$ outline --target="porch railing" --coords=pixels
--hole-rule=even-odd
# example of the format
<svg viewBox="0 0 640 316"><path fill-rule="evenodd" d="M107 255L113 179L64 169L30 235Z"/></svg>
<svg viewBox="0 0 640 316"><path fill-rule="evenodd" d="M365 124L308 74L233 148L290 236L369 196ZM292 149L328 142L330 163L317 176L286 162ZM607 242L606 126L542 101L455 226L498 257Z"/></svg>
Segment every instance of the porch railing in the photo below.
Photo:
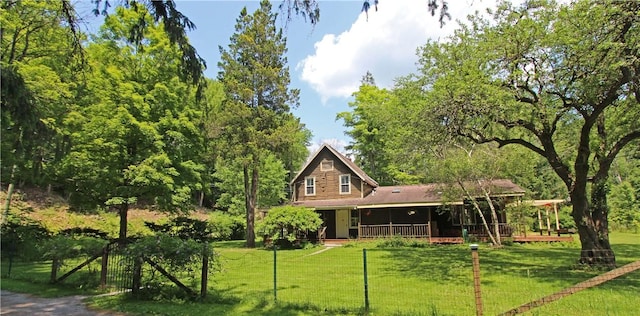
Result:
<svg viewBox="0 0 640 316"><path fill-rule="evenodd" d="M358 236L361 238L367 238L388 237L397 236L415 238L426 238L430 236L430 228L429 224L398 224L388 223L390 224L376 225L359 225L359 232Z"/></svg>
<svg viewBox="0 0 640 316"><path fill-rule="evenodd" d="M489 235L484 225L480 224L474 225L464 225L468 230L469 234L481 237L486 237ZM502 237L511 237L513 234L513 228L508 224L504 223L500 223L498 226L498 231ZM494 234L495 231L494 224L489 224L489 231Z"/></svg>

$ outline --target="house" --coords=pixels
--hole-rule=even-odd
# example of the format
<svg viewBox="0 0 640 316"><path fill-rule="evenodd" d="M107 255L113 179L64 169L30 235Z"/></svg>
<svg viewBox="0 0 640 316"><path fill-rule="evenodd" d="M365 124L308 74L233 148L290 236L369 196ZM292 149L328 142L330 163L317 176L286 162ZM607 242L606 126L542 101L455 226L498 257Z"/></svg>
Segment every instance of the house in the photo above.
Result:
<svg viewBox="0 0 640 316"><path fill-rule="evenodd" d="M427 238L434 242L462 242L463 228L470 234L480 237L488 236L480 217L464 199L455 200L447 199L443 193L445 186L440 184L381 186L353 162L330 146L325 144L309 159L302 169L291 181L293 205L311 208L319 213L324 222L324 233L326 239L371 238L400 235L404 237ZM503 210L506 204L522 197L526 191L508 180L501 179L490 182L491 199L498 210ZM502 236L510 236L513 232L506 220L506 213L498 212L498 226ZM490 229L495 229L487 208L485 217L489 222ZM478 188L470 185L471 190ZM482 195L478 192L479 202Z"/></svg>

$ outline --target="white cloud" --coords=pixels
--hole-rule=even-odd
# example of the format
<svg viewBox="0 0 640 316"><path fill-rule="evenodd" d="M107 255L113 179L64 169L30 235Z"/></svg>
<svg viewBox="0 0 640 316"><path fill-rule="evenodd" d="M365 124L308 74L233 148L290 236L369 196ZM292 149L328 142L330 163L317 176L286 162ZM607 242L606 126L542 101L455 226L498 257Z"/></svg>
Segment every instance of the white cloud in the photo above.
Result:
<svg viewBox="0 0 640 316"><path fill-rule="evenodd" d="M377 12L371 7L367 21L365 14L361 13L350 29L338 35L328 33L319 41L315 43L315 53L306 57L295 68L301 71L301 79L310 85L320 96L323 102L335 97L348 97L359 88L361 77L368 71L372 73L379 87L391 87L394 79L415 71L417 62L416 49L426 43L428 39L438 40L451 33L457 26L456 21L449 21L442 29L438 21L438 14L432 17L428 10L426 1L408 0L395 0L391 1L381 1ZM453 19L464 20L469 12L494 4L494 0L466 0L457 2L449 9Z"/></svg>

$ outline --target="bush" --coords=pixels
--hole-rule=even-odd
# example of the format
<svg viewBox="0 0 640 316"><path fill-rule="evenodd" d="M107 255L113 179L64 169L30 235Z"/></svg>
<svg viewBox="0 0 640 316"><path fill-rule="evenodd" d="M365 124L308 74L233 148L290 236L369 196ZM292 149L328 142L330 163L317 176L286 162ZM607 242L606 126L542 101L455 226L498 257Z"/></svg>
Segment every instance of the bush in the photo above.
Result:
<svg viewBox="0 0 640 316"><path fill-rule="evenodd" d="M157 233L156 236L143 237L128 245L125 249L124 255L132 259L126 261L128 265L125 269L132 271L134 262L138 259L149 259L157 264L173 275L186 276L189 282L186 286L196 287L200 276L204 256L208 256L208 270L210 274L218 268L218 263L215 253L208 243L199 242L192 239L184 239L164 233ZM158 273L144 273L142 282L144 290L140 293L142 298L163 299L179 297L187 298L183 292L175 290L173 283L167 282L165 278Z"/></svg>
<svg viewBox="0 0 640 316"><path fill-rule="evenodd" d="M306 237L307 232L311 231L316 232L323 223L318 213L308 208L291 206L282 206L270 209L265 218L257 224L259 234L271 240L286 240L291 243L297 241L298 239Z"/></svg>
<svg viewBox="0 0 640 316"><path fill-rule="evenodd" d="M422 241L413 239L404 238L400 236L394 236L394 237L383 239L378 242L376 246L378 248L399 248L403 247L420 248L424 248L429 246L430 244L427 242Z"/></svg>
<svg viewBox="0 0 640 316"><path fill-rule="evenodd" d="M200 242L206 242L215 240L214 235L214 227L206 221L181 216L173 219L165 224L157 224L150 222L145 222L145 225L155 233L165 234L172 237L176 237L185 240L194 240Z"/></svg>
<svg viewBox="0 0 640 316"><path fill-rule="evenodd" d="M246 223L244 217L240 215L232 215L226 212L216 211L210 214L208 221L212 228L214 240L220 241L229 240L240 240L244 239L245 235Z"/></svg>
<svg viewBox="0 0 640 316"><path fill-rule="evenodd" d="M42 244L51 237L51 233L39 223L25 217L9 216L7 222L2 225L0 238L1 242L2 256L12 257L27 261L36 261L42 259Z"/></svg>

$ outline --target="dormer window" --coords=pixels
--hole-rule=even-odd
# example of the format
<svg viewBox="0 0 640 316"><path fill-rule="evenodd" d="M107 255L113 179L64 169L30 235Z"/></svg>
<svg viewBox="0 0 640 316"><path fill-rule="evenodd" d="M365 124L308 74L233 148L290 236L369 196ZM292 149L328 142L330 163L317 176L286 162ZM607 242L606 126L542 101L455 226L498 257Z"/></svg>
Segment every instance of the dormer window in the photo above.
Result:
<svg viewBox="0 0 640 316"><path fill-rule="evenodd" d="M315 177L306 177L305 180L305 195L308 196L313 196L316 194L315 187Z"/></svg>
<svg viewBox="0 0 640 316"><path fill-rule="evenodd" d="M342 174L344 175L340 175L340 194L350 194L351 192L351 180L350 182L351 175L349 174Z"/></svg>
<svg viewBox="0 0 640 316"><path fill-rule="evenodd" d="M334 167L333 166L333 160L323 160L320 167L321 171L333 171Z"/></svg>

